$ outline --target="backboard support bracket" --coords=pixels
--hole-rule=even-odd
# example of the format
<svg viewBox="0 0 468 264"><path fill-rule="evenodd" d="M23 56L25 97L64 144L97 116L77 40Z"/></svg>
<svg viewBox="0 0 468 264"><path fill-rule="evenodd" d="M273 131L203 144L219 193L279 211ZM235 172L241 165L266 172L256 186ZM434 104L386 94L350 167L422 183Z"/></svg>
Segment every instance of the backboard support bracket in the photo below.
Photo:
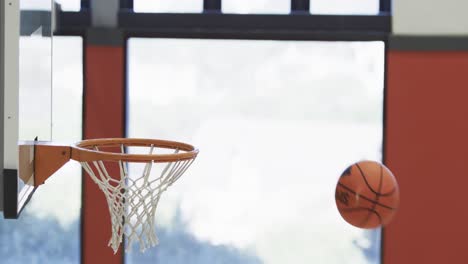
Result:
<svg viewBox="0 0 468 264"><path fill-rule="evenodd" d="M4 183L3 194L3 198L5 202L4 211L4 218L9 219L17 219L25 206L29 201L37 188L41 185L60 168L70 160L71 152L70 146L38 141L37 138L33 141L19 142L18 146L19 150L19 169L3 169L3 176ZM21 189L19 193L17 191Z"/></svg>

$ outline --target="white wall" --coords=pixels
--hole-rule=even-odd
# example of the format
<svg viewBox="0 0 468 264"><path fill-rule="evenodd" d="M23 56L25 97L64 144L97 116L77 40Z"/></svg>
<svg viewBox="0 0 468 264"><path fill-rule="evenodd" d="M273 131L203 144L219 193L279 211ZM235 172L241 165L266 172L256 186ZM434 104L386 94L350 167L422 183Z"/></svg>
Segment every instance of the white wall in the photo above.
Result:
<svg viewBox="0 0 468 264"><path fill-rule="evenodd" d="M393 30L394 34L403 35L468 35L468 0L393 0Z"/></svg>

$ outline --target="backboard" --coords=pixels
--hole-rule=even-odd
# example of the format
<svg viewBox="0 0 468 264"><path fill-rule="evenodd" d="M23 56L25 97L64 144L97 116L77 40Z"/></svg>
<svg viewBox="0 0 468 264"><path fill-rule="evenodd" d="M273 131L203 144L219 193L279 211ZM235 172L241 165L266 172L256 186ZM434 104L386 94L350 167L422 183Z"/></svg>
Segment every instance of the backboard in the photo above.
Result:
<svg viewBox="0 0 468 264"><path fill-rule="evenodd" d="M0 3L1 29L1 49L0 64L1 70L0 89L0 209L6 218L17 218L34 191L32 159L34 155L34 148L25 146L20 149L21 141L30 141L35 139L52 140L52 52L53 0L7 0ZM25 158L19 163L19 154Z"/></svg>

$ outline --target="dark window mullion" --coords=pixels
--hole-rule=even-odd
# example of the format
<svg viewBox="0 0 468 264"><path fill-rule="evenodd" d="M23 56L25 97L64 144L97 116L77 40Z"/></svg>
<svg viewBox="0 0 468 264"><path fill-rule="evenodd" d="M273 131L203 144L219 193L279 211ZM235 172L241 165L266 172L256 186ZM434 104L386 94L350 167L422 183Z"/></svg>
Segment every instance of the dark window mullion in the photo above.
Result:
<svg viewBox="0 0 468 264"><path fill-rule="evenodd" d="M221 0L203 0L203 8L204 12L221 12L221 4L222 6Z"/></svg>
<svg viewBox="0 0 468 264"><path fill-rule="evenodd" d="M309 13L310 5L310 0L291 0L291 13Z"/></svg>
<svg viewBox="0 0 468 264"><path fill-rule="evenodd" d="M90 0L81 0L81 4L80 6L81 8L79 9L84 10L89 10L90 6Z"/></svg>
<svg viewBox="0 0 468 264"><path fill-rule="evenodd" d="M134 9L134 0L120 0L120 9L125 9L133 11Z"/></svg>
<svg viewBox="0 0 468 264"><path fill-rule="evenodd" d="M379 4L380 8L379 9L381 13L385 13L390 14L391 12L391 0L378 0L380 1Z"/></svg>

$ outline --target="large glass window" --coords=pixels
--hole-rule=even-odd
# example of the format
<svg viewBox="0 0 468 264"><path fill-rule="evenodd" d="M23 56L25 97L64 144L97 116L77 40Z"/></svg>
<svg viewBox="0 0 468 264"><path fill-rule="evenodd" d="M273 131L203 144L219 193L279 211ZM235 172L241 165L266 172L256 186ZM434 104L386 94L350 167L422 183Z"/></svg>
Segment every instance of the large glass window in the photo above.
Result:
<svg viewBox="0 0 468 264"><path fill-rule="evenodd" d="M80 263L80 218L81 196L81 169L78 163L70 162L49 179L45 184L40 186L18 220L5 220L0 217L0 258L2 264L35 263L63 264ZM82 38L76 37L54 37L53 54L53 63L52 114L52 131L45 134L51 136L47 140L72 143L81 139L82 123L82 93L83 89L82 62ZM45 109L35 108L37 97L22 97L22 105L39 112ZM22 115L23 123L32 124L34 120L24 120L32 115ZM20 65L27 70L33 68L24 60ZM30 89L30 94L38 85L25 85L23 89ZM35 69L39 75L44 68L50 76L50 69L40 67ZM37 45L28 47L40 52L41 46ZM21 78L31 78L31 75L21 75ZM20 131L23 136L29 132ZM38 63L30 60L28 61L33 64Z"/></svg>
<svg viewBox="0 0 468 264"><path fill-rule="evenodd" d="M169 139L189 142L200 148L200 155L188 172L163 195L157 212L156 223L160 245L143 253L136 248L126 255L126 263L193 263L266 263L271 264L304 263L380 263L380 230L367 231L352 227L342 220L335 206L334 188L340 174L349 164L362 159L381 159L383 125L383 97L384 45L380 42L314 42L226 40L139 39L129 39L128 136Z"/></svg>

